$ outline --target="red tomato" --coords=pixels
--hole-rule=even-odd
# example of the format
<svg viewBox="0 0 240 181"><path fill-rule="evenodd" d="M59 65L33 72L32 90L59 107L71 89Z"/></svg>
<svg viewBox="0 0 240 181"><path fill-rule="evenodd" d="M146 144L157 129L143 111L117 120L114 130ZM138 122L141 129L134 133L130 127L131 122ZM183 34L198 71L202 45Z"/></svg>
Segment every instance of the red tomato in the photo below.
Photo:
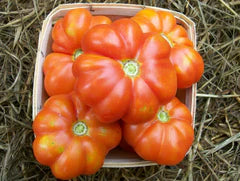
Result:
<svg viewBox="0 0 240 181"><path fill-rule="evenodd" d="M186 106L182 103L175 97L172 101L165 105L159 107L157 114L155 114L155 117L147 122L138 124L131 124L123 123L123 135L128 144L133 147L137 154L144 159L152 161L164 165L175 165L182 161L185 155L189 149L192 144L194 137L194 131L192 127L192 118L190 113Z"/></svg>
<svg viewBox="0 0 240 181"><path fill-rule="evenodd" d="M121 139L121 129L119 123L106 124L100 123L93 112L87 107L74 95L56 95L49 98L45 103L42 110L37 115L33 123L33 129L36 137L33 143L33 149L36 159L42 164L50 167L54 176L60 179L70 179L81 174L93 174L99 170L103 163L105 157L109 150L117 146Z"/></svg>
<svg viewBox="0 0 240 181"><path fill-rule="evenodd" d="M149 9L145 9L138 12L132 19L139 24L141 28L144 33L161 33L168 42L171 47L170 59L176 70L177 74L178 88L185 88L189 87L194 83L200 80L204 70L204 63L199 53L195 50L194 50L192 41L188 38L188 34L186 30L182 26L177 24L174 16L170 12L160 11L156 11Z"/></svg>
<svg viewBox="0 0 240 181"><path fill-rule="evenodd" d="M75 59L82 53L81 48L81 41L85 33L92 27L98 24L110 24L111 20L104 16L92 16L89 11L85 9L80 8L78 9L70 10L65 16L57 21L53 28L52 35L53 41L52 48L54 53L49 54L46 58L44 62L43 69L45 75L44 84L47 93L50 96L58 94L68 93L72 91L75 83L75 78L72 73L72 65Z"/></svg>
<svg viewBox="0 0 240 181"><path fill-rule="evenodd" d="M170 47L168 43L159 33L152 36L145 37L137 23L130 19L121 19L114 22L110 25L98 25L94 27L89 31L85 35L82 42L82 48L85 53L78 57L73 66L73 73L77 80L75 89L78 95L85 104L92 107L95 113L99 116L99 120L103 122L112 122L122 118L125 122L134 123L144 122L152 118L156 112L159 104L167 103L175 96L177 87L177 82L175 69L169 60Z"/></svg>

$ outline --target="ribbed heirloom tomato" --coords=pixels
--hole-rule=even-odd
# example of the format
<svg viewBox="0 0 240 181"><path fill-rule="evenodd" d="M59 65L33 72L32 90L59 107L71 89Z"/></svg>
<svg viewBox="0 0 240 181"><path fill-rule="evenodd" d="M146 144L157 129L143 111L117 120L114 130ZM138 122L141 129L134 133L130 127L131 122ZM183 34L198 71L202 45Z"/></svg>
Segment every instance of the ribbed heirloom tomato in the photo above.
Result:
<svg viewBox="0 0 240 181"><path fill-rule="evenodd" d="M99 170L103 163L105 157L109 150L117 146L121 139L121 129L119 123L104 124L99 122L94 114L89 107L83 105L76 95L72 94L70 95L56 95L49 98L45 103L42 110L37 115L33 123L33 129L36 136L33 145L34 154L37 160L42 164L50 167L54 176L60 179L70 179L81 174L93 174Z"/></svg>
<svg viewBox="0 0 240 181"><path fill-rule="evenodd" d="M74 63L73 68L73 73L77 80L75 90L82 101L89 106L91 106L101 122L112 122L121 118L125 121L131 123L143 122L153 117L159 105L166 103L172 99L176 95L177 84L176 73L174 68L169 59L170 47L167 41L159 34L148 36L144 35L137 23L130 19L121 19L116 21L109 25L97 25L85 34L82 43L82 48L85 54L80 55Z"/></svg>
<svg viewBox="0 0 240 181"><path fill-rule="evenodd" d="M52 36L53 40L52 49L54 53L50 53L46 58L44 62L43 69L44 75L45 73L44 85L47 92L50 96L58 94L68 93L72 91L75 81L75 79L72 73L72 65L75 59L82 53L81 47L81 41L85 33L92 27L98 24L110 24L111 20L107 17L103 16L92 16L88 10L81 8L78 9L70 10L65 16L57 21L53 28L52 32Z"/></svg>
<svg viewBox="0 0 240 181"><path fill-rule="evenodd" d="M123 134L124 138L129 145L133 147L137 154L144 159L156 162L159 164L168 165L175 165L182 161L185 155L189 149L192 144L194 137L194 131L192 127L192 118L190 113L186 106L182 103L176 98L173 98L170 102L163 106L160 106L154 118L145 123L135 124L131 124L123 123Z"/></svg>
<svg viewBox="0 0 240 181"><path fill-rule="evenodd" d="M169 43L171 47L170 59L174 66L176 70L177 74L178 88L185 88L189 87L194 83L200 80L204 70L204 64L202 58L198 52L194 50L192 41L188 38L188 34L186 30L182 26L177 24L174 16L170 12L162 11L156 11L149 9L145 9L138 12L132 19L139 24L141 28L144 33L161 33Z"/></svg>

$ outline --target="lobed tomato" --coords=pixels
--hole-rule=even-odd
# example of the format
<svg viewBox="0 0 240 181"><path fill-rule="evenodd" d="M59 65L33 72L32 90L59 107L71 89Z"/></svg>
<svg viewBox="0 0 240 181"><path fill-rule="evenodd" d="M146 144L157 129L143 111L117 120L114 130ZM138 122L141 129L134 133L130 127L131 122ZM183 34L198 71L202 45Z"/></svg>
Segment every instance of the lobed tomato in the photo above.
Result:
<svg viewBox="0 0 240 181"><path fill-rule="evenodd" d="M33 149L36 159L42 164L50 167L54 176L60 179L70 179L81 174L93 174L98 171L103 164L105 157L109 150L117 146L121 139L121 129L119 123L105 124L101 123L97 120L96 116L89 107L85 106L78 98L75 94L70 95L56 95L49 98L45 103L42 110L37 115L33 123L33 129L36 137L33 143Z"/></svg>
<svg viewBox="0 0 240 181"><path fill-rule="evenodd" d="M85 34L82 43L82 48L85 53L78 57L73 66L73 73L77 80L75 90L82 101L89 106L93 108L94 112L99 116L99 120L103 122L112 122L122 118L125 122L134 123L144 122L153 117L157 110L159 104L163 104L168 102L175 96L177 88L177 82L175 70L169 59L170 47L167 41L159 34L145 36L137 23L130 19L121 19L114 22L110 25L97 25Z"/></svg>
<svg viewBox="0 0 240 181"><path fill-rule="evenodd" d="M186 106L182 103L176 98L165 105L159 107L157 113L154 118L149 120L148 122L137 124L131 124L123 123L123 134L124 138L129 145L132 146L137 154L144 159L156 162L163 165L175 165L182 161L185 155L189 149L192 144L194 137L194 131L192 127L192 118L190 113Z"/></svg>

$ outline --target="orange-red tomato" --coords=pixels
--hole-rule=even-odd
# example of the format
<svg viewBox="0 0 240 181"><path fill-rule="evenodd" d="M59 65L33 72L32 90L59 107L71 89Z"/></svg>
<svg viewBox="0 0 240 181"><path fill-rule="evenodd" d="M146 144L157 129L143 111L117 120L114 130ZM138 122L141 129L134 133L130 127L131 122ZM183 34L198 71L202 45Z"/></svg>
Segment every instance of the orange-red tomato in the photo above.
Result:
<svg viewBox="0 0 240 181"><path fill-rule="evenodd" d="M188 34L186 30L182 26L177 24L174 16L170 12L160 11L156 11L149 9L145 9L138 12L132 19L139 24L141 28L144 33L161 33L165 38L168 42L172 48L171 50L170 57L169 57L176 70L177 74L178 84L178 88L185 88L190 87L194 83L200 80L204 70L204 63L199 53L195 50L194 50L192 41L188 38Z"/></svg>
<svg viewBox="0 0 240 181"><path fill-rule="evenodd" d="M100 123L90 108L83 105L76 95L72 94L73 95L56 95L49 98L45 103L42 110L37 115L33 123L33 129L36 137L33 143L33 149L36 159L42 164L50 167L54 176L60 179L70 179L81 174L93 174L99 170L103 163L105 157L109 150L117 146L121 139L121 129L119 123L106 124Z"/></svg>
<svg viewBox="0 0 240 181"><path fill-rule="evenodd" d="M73 68L73 73L77 80L75 88L78 95L85 104L92 107L94 111L98 116L100 121L105 122L112 122L121 118L125 121L131 123L137 123L146 121L152 118L156 112L159 105L166 103L172 99L176 94L177 84L176 73L174 68L169 59L170 47L167 41L159 34L151 36L145 37L137 23L130 19L121 19L114 22L110 25L98 25L94 27L89 31L85 35L82 42L82 48L85 54L80 55L74 63Z"/></svg>
<svg viewBox="0 0 240 181"><path fill-rule="evenodd" d="M60 94L68 93L72 91L75 83L75 78L72 73L72 65L75 59L82 53L81 48L81 41L84 35L89 29L98 24L110 24L111 20L107 17L103 16L92 16L88 10L81 8L78 9L70 10L65 16L57 21L53 28L52 33L53 42L52 47L54 53L49 54L46 58L44 62L43 69L45 75L44 84L46 92L51 96L53 95Z"/></svg>
<svg viewBox="0 0 240 181"><path fill-rule="evenodd" d="M189 149L192 144L194 137L194 131L192 127L192 118L190 113L186 106L182 103L176 98L175 98L170 102L164 106L160 106L157 113L154 118L145 123L135 124L131 124L123 123L123 135L128 144L132 146L138 155L144 159L156 162L163 165L175 165L182 161L185 155Z"/></svg>

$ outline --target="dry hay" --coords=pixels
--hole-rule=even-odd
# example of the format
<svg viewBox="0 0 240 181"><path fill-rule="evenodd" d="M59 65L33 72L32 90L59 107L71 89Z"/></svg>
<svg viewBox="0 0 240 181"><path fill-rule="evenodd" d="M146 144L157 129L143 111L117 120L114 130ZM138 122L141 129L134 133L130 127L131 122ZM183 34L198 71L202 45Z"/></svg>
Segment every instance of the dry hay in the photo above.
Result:
<svg viewBox="0 0 240 181"><path fill-rule="evenodd" d="M187 15L197 24L198 48L205 61L205 73L198 85L196 122L195 131L195 142L189 155L179 165L170 167L164 166L157 166L138 168L114 169L102 169L94 175L79 177L73 180L131 180L135 181L148 180L240 180L240 73L240 2L232 0L204 0L200 1L170 0L166 1L154 0L120 0L92 1L88 0L83 2L104 2L131 3L149 5L167 8L181 12ZM48 167L41 166L33 157L32 149L33 133L31 127L32 123L31 114L33 77L39 32L43 20L52 9L60 4L81 1L33 0L0 0L0 7L0 169L0 180L55 180Z"/></svg>

